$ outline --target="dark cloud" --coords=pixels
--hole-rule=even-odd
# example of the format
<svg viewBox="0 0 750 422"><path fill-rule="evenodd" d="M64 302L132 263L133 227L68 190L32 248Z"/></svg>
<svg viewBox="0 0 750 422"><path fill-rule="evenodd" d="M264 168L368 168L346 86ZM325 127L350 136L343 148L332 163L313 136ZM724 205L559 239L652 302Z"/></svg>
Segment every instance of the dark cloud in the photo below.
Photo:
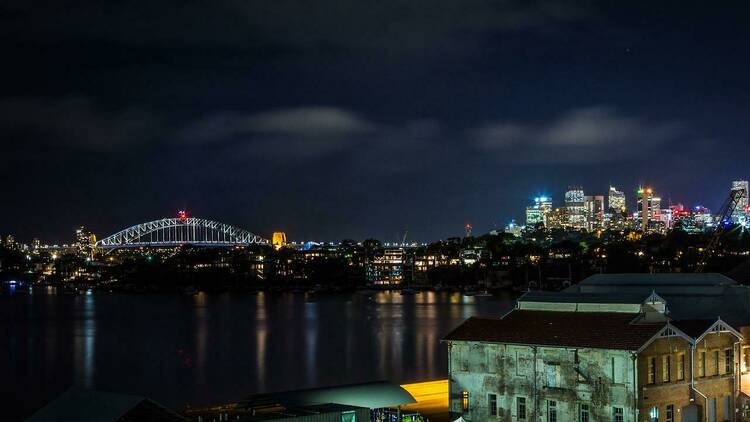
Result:
<svg viewBox="0 0 750 422"><path fill-rule="evenodd" d="M0 6L0 32L5 38L36 43L97 42L137 45L212 45L248 48L265 48L272 46L297 50L377 48L400 51L445 45L451 38L469 33L528 29L589 19L595 15L595 8L588 2L573 3L556 0L527 1L511 0L490 1L480 0L398 0L363 3L332 0L313 1L297 0L224 0L208 2L156 1L117 2L83 1L63 3L53 1L41 2L9 1Z"/></svg>
<svg viewBox="0 0 750 422"><path fill-rule="evenodd" d="M104 110L89 98L76 96L55 100L36 98L8 98L0 99L0 131L5 142L32 142L56 146L101 149L115 149L134 146L156 140L165 133L166 128L161 118L138 105L115 110Z"/></svg>

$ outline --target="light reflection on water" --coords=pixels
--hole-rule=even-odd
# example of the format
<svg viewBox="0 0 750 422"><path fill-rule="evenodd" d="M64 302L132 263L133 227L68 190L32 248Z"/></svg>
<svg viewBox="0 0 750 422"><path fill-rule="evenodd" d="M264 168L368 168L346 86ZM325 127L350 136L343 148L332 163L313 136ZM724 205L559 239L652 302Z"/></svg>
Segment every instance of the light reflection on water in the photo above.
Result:
<svg viewBox="0 0 750 422"><path fill-rule="evenodd" d="M278 294L114 295L37 295L17 294L0 296L0 375L0 388L11 393L22 405L17 409L21 418L73 385L144 395L178 409L189 403L207 403L236 400L250 393L389 379L400 383L446 377L446 352L439 339L462 321L472 315L500 316L513 304L513 297L466 297L458 293L426 292L403 296L396 292L378 292L371 296L356 294L326 295Z"/></svg>

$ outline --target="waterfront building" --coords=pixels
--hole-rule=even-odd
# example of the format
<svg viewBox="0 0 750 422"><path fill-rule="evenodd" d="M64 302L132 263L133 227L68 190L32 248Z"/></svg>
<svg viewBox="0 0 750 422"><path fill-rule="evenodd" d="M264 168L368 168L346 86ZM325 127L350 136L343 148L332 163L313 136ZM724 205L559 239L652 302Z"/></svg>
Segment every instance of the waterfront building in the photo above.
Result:
<svg viewBox="0 0 750 422"><path fill-rule="evenodd" d="M96 242L96 236L85 228L84 226L81 226L75 230L75 248L80 256L85 257L92 258L93 256L94 246Z"/></svg>
<svg viewBox="0 0 750 422"><path fill-rule="evenodd" d="M568 218L568 226L575 230L580 230L586 228L586 212L584 200L585 195L583 189L578 186L570 186L565 194L565 206L567 210Z"/></svg>
<svg viewBox="0 0 750 422"><path fill-rule="evenodd" d="M190 420L217 421L239 420L244 421L262 421L266 420L312 422L352 422L412 420L417 421L424 420L417 411L404 410L408 406L420 405L407 389L391 382L375 382L280 392L254 394L236 402L194 407L190 407L184 412ZM419 384L411 384L410 388L419 388Z"/></svg>
<svg viewBox="0 0 750 422"><path fill-rule="evenodd" d="M368 264L366 272L367 281L372 284L380 286L396 286L402 284L405 280L405 276L408 272L406 254L403 248L390 248L383 250L382 254L374 257Z"/></svg>
<svg viewBox="0 0 750 422"><path fill-rule="evenodd" d="M611 213L622 213L626 211L626 200L624 192L617 190L617 188L613 186L609 186L608 203L608 211Z"/></svg>
<svg viewBox="0 0 750 422"><path fill-rule="evenodd" d="M743 192L744 194L739 200L737 206L733 212L731 217L733 222L736 224L742 224L747 221L748 211L748 182L749 181L745 180L732 181L732 190L738 190Z"/></svg>
<svg viewBox="0 0 750 422"><path fill-rule="evenodd" d="M744 420L748 415L747 393L750 388L750 347L746 340L750 326L750 290L719 274L607 274L594 276L561 292L528 292L519 299L514 310L499 318L470 318L444 338L449 356L450 410L453 416L469 421L501 420L556 421L717 421Z"/></svg>

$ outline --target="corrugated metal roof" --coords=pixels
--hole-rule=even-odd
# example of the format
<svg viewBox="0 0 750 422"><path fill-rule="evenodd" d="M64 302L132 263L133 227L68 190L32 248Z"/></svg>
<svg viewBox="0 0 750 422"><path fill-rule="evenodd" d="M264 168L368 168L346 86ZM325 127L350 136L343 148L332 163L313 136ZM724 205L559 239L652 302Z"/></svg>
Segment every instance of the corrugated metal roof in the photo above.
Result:
<svg viewBox="0 0 750 422"><path fill-rule="evenodd" d="M536 302L559 303L602 303L625 304L642 304L649 295L645 295L640 293L625 293L621 294L601 293L579 293L557 292L530 291L521 296L518 300L520 302Z"/></svg>
<svg viewBox="0 0 750 422"><path fill-rule="evenodd" d="M256 407L276 403L286 407L301 406L329 403L334 403L373 409L399 406L399 405L417 402L405 389L398 385L390 382L372 382L370 383L358 384L274 393L253 395L241 401L239 405L246 408Z"/></svg>
<svg viewBox="0 0 750 422"><path fill-rule="evenodd" d="M655 273L651 274L647 273L623 273L619 274L595 274L581 281L578 285L644 285L655 286L659 285L666 286L716 286L737 285L736 281L721 274L715 273Z"/></svg>

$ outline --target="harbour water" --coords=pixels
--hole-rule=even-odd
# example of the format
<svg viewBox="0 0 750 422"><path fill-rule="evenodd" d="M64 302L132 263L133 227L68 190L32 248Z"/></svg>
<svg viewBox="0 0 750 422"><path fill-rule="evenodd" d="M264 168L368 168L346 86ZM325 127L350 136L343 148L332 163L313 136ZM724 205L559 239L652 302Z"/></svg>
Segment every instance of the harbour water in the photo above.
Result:
<svg viewBox="0 0 750 422"><path fill-rule="evenodd" d="M420 292L411 296L390 292L314 295L289 293L162 295L106 294L69 295L38 292L0 295L0 385L5 406L13 419L22 419L73 385L146 396L177 410L189 404L204 404L237 400L248 394L388 379L400 383L446 378L447 374L446 351L440 338L471 315L499 316L513 305L513 294L481 298L446 292Z"/></svg>

